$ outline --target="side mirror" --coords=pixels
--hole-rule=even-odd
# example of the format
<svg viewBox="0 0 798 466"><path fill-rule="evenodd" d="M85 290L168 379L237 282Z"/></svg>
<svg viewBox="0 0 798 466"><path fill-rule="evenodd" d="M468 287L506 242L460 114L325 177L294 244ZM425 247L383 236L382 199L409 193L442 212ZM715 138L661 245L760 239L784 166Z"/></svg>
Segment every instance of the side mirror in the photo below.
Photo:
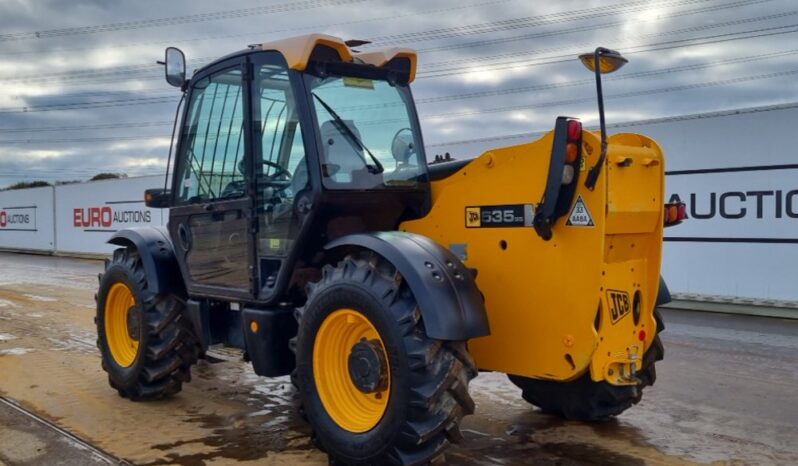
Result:
<svg viewBox="0 0 798 466"><path fill-rule="evenodd" d="M159 188L145 190L144 198L146 206L152 208L167 208L170 206L171 198L171 191L167 189Z"/></svg>
<svg viewBox="0 0 798 466"><path fill-rule="evenodd" d="M165 51L165 59L164 63L165 67L165 77L167 82L171 85L177 87L182 87L186 80L186 70L185 55L180 49L173 47L168 47Z"/></svg>

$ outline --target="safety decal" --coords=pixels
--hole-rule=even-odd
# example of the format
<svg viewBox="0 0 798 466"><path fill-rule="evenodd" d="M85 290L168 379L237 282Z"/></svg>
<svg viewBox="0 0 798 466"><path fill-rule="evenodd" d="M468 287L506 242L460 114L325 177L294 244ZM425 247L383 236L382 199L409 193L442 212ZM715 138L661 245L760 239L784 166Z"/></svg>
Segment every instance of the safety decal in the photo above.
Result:
<svg viewBox="0 0 798 466"><path fill-rule="evenodd" d="M343 79L343 85L347 87L354 87L368 89L374 90L374 85L372 80L363 78L352 77L344 76Z"/></svg>
<svg viewBox="0 0 798 466"><path fill-rule="evenodd" d="M595 225L585 203L580 195L577 199L565 225L572 226L593 226Z"/></svg>

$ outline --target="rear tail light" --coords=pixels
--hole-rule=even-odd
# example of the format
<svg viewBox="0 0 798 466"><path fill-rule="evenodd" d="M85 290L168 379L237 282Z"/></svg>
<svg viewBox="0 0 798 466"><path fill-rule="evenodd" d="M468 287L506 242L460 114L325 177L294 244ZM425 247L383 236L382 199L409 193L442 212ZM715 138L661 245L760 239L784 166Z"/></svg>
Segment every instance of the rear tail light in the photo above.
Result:
<svg viewBox="0 0 798 466"><path fill-rule="evenodd" d="M535 231L545 242L552 238L552 229L558 219L570 212L576 193L578 180L581 166L582 126L579 120L572 118L561 116L557 118L553 134L551 150L551 157L545 185L540 202L535 209L533 224Z"/></svg>
<svg viewBox="0 0 798 466"><path fill-rule="evenodd" d="M573 164L577 160L578 156L578 148L576 143L568 142L566 149L566 156L565 160L567 164Z"/></svg>
<svg viewBox="0 0 798 466"><path fill-rule="evenodd" d="M569 120L568 125L568 137L569 141L577 141L581 138L582 126L580 121L576 120Z"/></svg>
<svg viewBox="0 0 798 466"><path fill-rule="evenodd" d="M575 170L574 172L574 168L572 165L568 165L566 164L563 169L562 184L569 184L573 181Z"/></svg>
<svg viewBox="0 0 798 466"><path fill-rule="evenodd" d="M669 205L667 209L667 222L670 223L676 222L678 218L678 211L676 206L674 205Z"/></svg>
<svg viewBox="0 0 798 466"><path fill-rule="evenodd" d="M576 171L574 165L579 159L580 153L582 130L582 123L578 120L568 120L567 131L567 142L565 154L565 164L562 177L562 184L567 185L574 181Z"/></svg>
<svg viewBox="0 0 798 466"><path fill-rule="evenodd" d="M687 218L686 208L686 204L682 202L665 203L663 216L664 220L664 226L667 227L677 225Z"/></svg>

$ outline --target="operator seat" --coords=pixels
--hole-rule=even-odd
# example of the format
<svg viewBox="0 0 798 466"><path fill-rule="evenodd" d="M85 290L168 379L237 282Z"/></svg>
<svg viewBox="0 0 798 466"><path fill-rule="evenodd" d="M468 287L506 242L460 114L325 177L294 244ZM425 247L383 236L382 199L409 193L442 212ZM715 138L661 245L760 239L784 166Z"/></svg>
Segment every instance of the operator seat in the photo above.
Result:
<svg viewBox="0 0 798 466"><path fill-rule="evenodd" d="M351 185L352 188L368 188L376 186L382 182L381 177L375 181L375 176L367 171L364 151L351 141L347 135L342 133L336 126L334 121L328 120L323 123L320 128L322 147L322 162L323 172L329 181L346 185ZM343 120L349 129L360 139L362 136L352 120Z"/></svg>

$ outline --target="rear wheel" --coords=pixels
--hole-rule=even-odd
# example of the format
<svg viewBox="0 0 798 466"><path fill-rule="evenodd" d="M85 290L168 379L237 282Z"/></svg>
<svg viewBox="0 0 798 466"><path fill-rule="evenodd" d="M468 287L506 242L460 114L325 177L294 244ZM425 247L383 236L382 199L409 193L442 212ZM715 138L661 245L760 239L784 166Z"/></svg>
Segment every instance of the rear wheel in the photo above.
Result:
<svg viewBox="0 0 798 466"><path fill-rule="evenodd" d="M563 417L567 419L589 421L598 420L618 415L641 400L643 387L655 384L656 378L655 363L664 358L664 348L658 334L665 328L659 311L655 309L654 314L657 325L657 334L651 346L644 356L641 370L636 373L641 382L636 386L615 386L605 382L593 382L589 373L572 382L556 382L509 375L510 381L522 389L522 397L528 402L540 408L543 412Z"/></svg>
<svg viewBox="0 0 798 466"><path fill-rule="evenodd" d="M167 293L153 293L148 286L148 278L143 268L139 254L134 248L121 248L114 251L113 258L106 262L105 272L99 276L100 286L96 296L97 312L95 319L98 335L97 345L102 355L102 367L108 374L110 385L117 390L120 396L134 400L149 400L162 398L180 392L183 382L190 381L190 366L196 362L198 354L197 346L183 319L183 303L177 296Z"/></svg>
<svg viewBox="0 0 798 466"><path fill-rule="evenodd" d="M468 392L468 383L478 372L463 342L438 341L427 337L417 304L410 290L391 266L376 255L360 254L348 257L336 267L325 267L321 281L310 286L307 304L298 312L299 328L296 342L297 362L295 380L300 389L304 412L312 426L317 445L328 453L335 464L420 465L439 459L447 445L460 440L459 423L463 416L473 413L474 404Z"/></svg>

